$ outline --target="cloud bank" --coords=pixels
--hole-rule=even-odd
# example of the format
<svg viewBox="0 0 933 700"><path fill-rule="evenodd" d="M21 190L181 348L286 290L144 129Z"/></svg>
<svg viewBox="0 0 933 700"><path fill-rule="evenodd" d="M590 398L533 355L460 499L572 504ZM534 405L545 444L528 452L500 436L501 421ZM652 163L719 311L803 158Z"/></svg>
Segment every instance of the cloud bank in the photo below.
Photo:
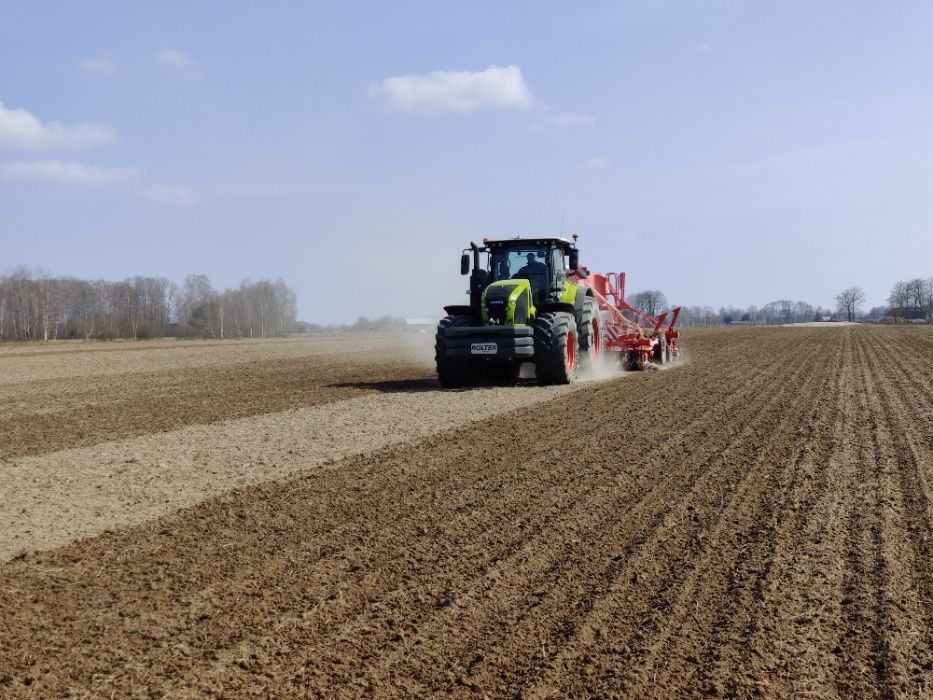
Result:
<svg viewBox="0 0 933 700"><path fill-rule="evenodd" d="M370 87L369 92L370 97L385 99L390 106L401 111L412 112L462 112L486 109L527 109L534 103L533 95L519 68L513 65L504 67L492 65L481 71L435 71L426 75L410 75L390 77Z"/></svg>
<svg viewBox="0 0 933 700"><path fill-rule="evenodd" d="M13 149L33 151L82 151L98 146L115 142L118 138L113 130L103 125L91 123L83 123L68 125L57 122L44 123L31 113L23 109L10 109L0 103L0 149Z"/></svg>
<svg viewBox="0 0 933 700"><path fill-rule="evenodd" d="M56 160L45 160L41 161L0 163L0 179L21 182L43 182L70 185L104 185L136 178L140 173L135 169L91 166L76 162L68 162Z"/></svg>

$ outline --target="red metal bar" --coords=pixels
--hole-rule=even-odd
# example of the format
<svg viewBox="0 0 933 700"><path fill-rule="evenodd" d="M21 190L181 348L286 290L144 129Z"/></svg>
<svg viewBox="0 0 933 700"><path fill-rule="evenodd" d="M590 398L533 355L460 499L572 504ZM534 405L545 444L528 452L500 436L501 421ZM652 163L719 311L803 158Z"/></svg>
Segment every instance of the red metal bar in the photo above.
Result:
<svg viewBox="0 0 933 700"><path fill-rule="evenodd" d="M659 331L665 320L668 312L662 312L658 317L653 332L656 335Z"/></svg>

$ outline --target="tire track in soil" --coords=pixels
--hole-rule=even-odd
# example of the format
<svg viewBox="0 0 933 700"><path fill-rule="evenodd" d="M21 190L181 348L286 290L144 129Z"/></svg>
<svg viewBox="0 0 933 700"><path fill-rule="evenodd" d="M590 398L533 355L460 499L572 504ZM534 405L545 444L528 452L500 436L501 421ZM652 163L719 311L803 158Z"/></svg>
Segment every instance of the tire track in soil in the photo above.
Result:
<svg viewBox="0 0 933 700"><path fill-rule="evenodd" d="M785 436L784 449L777 453L758 454L742 480L742 490L732 501L739 513L715 522L699 559L701 564L692 568L693 579L684 586L663 631L638 675L642 686L669 688L685 695L699 690L715 695L758 694L764 692L791 695L796 689L778 689L769 684L770 669L755 669L750 656L750 637L759 625L767 624L770 616L762 611L765 581L769 578L779 557L779 547L790 539L790 550L799 551L802 531L809 513L828 480L827 470L815 472L831 447L824 431L829 420L823 406L834 386L830 368L836 366L843 350L840 345L832 358L822 351L805 382L797 382L792 390L807 398L807 403L786 414L779 428L772 432L773 438ZM780 647L768 655L774 665L794 661ZM668 659L684 659L687 667L666 663ZM813 357L801 359L810 365Z"/></svg>
<svg viewBox="0 0 933 700"><path fill-rule="evenodd" d="M879 595L889 620L883 629L886 635L886 648L890 650L890 666L884 666L888 676L882 679L886 694L908 695L933 690L933 548L930 543L931 525L931 505L920 476L923 461L922 452L911 433L905 433L903 426L924 415L908 409L900 380L912 375L905 366L906 358L893 352L894 348L874 342L863 335L859 338L868 359L866 393L872 415L877 422L873 437L879 467L878 498L883 527L878 545L884 559L887 580L879 585ZM889 376L896 375L891 381L876 381L879 376Z"/></svg>
<svg viewBox="0 0 933 700"><path fill-rule="evenodd" d="M712 549L716 549L727 520L723 516L749 496L749 490L761 487L750 480L754 473L746 464L761 461L754 440L754 430L764 425L769 427L768 435L777 435L791 420L782 414L784 392L771 393L766 409L751 406L749 412L756 416L754 424L743 426L738 435L749 444L729 445L719 471L711 470L703 474L701 493L706 498L695 498L695 504L683 499L669 505L669 511L640 549L599 602L602 614L597 610L592 615L597 619L608 619L612 608L624 608L625 613L615 615L614 623L636 631L624 638L614 637L594 625L584 637L599 636L604 647L588 645L585 655L602 660L590 666L572 654L550 669L549 678L542 681L531 695L555 691L560 695L576 695L602 692L607 681L626 694L645 695L659 683L658 669L650 667L665 643L689 615L690 606L684 603L694 591L697 578L703 575L702 559ZM583 666L586 680L577 677L575 686L560 685L558 679L566 676L566 667ZM803 363L788 377L771 377L782 384L793 385L808 368L808 363ZM678 665L671 673L681 677L690 670ZM804 381L807 386L816 380L816 374L811 372Z"/></svg>
<svg viewBox="0 0 933 700"><path fill-rule="evenodd" d="M824 696L834 694L833 682L840 663L833 649L836 631L840 628L844 562L842 558L844 530L841 523L847 511L846 495L855 476L851 463L839 456L845 452L846 434L842 417L852 392L852 338L847 332L837 351L843 358L836 365L836 372L827 377L827 383L838 391L819 406L801 446L804 470L795 473L795 491L770 515L778 524L771 530L770 547L753 575L752 594L745 604L746 614L758 607L760 619L748 617L745 629L733 622L733 645L741 651L719 670L724 677L736 679L735 690L781 696L798 694ZM785 511L790 516L780 521Z"/></svg>
<svg viewBox="0 0 933 700"><path fill-rule="evenodd" d="M840 672L837 678L837 691L845 697L865 696L878 697L890 694L884 692L893 664L892 653L886 633L886 625L890 623L885 597L884 586L889 577L882 547L883 518L882 467L877 439L877 417L872 414L868 396L868 386L872 379L864 346L855 342L853 367L864 369L858 379L852 410L852 422L846 427L853 435L852 443L857 469L856 480L852 487L854 497L847 519L847 541L845 546L847 565L843 598L845 627L837 643L841 658Z"/></svg>
<svg viewBox="0 0 933 700"><path fill-rule="evenodd" d="M930 456L933 452L933 382L923 361L923 351L927 345L933 347L933 336L929 336L927 344L921 344L922 337L907 337L905 344L908 350L917 352L892 353L889 359L902 381L895 383L895 389L904 407L899 418L904 425L918 423L918 427L908 432L902 429L894 432L909 441L910 449L917 466L917 477L929 510L933 510L933 460ZM926 454L926 459L919 456Z"/></svg>
<svg viewBox="0 0 933 700"><path fill-rule="evenodd" d="M837 470L841 462L832 453L829 471L824 470L812 497L825 489L826 496L818 497L815 512L802 527L793 523L779 539L788 551L784 559L798 575L771 582L768 587L772 593L765 609L788 599L797 605L781 605L774 614L758 614L765 629L756 636L766 647L750 644L740 663L719 677L734 679L727 687L730 695L737 692L735 681L759 659L768 661L757 671L759 687L739 687L739 693L765 692L786 697L796 692L832 694L831 679L840 666L831 662L835 654L843 655L843 648L830 649L826 642L835 638L834 632L839 626L842 573L831 554L839 549L840 530L837 523L843 500L838 494L840 487L854 482L854 474L842 479L838 472L830 482L826 475ZM888 643L892 649L891 676L882 678L877 688L865 683L856 692L862 695L890 694L893 687L907 695L920 695L929 687L930 623L930 605L921 598L919 605L907 606L904 596L890 596L892 589L910 592L913 587L909 576L894 574L895 582L887 584L884 592L895 601L885 609L891 620L882 620L889 637L901 640L902 644ZM924 493L920 488L893 485L889 469L888 478L879 488L888 496L885 506L886 526L882 548L889 566L894 567L897 561L930 562L921 549L926 541L915 536L919 529L929 532L926 503L902 518L903 508L890 508L892 493L897 499L908 493ZM905 415L891 420L891 407L897 403L888 396L887 387L902 387L897 381L879 381L878 385L883 400L873 402L872 409L878 416L882 410L888 417L888 431L878 430L878 437L897 436L911 443L921 431L905 432L903 426L910 424ZM853 337L857 337L861 346L865 343L864 329L853 329L847 337L846 387L842 385L837 407L841 413L847 398L854 401L854 363L851 358ZM911 355L873 341L869 347L881 358L887 353L902 367ZM865 421L863 415L843 430L836 421L834 442L838 447L847 441L847 432L859 430ZM871 366L867 371L874 378L890 378L891 374L872 356ZM907 556L902 533L910 532L920 554L914 557ZM905 664L904 654L895 653L912 636L912 653L920 658ZM794 679L795 683L767 683L776 676ZM809 541L793 536L803 531L814 532ZM714 639L710 645L715 648L723 647L728 641ZM699 601L698 610L708 610L710 601ZM857 659L855 664L871 665L874 661ZM741 647L746 644L740 636L733 646ZM912 674L910 682L904 678L906 667ZM782 619L793 623L776 629ZM922 620L918 631L910 620ZM819 501L828 502L831 508L818 507ZM860 507L850 502L847 507L853 512ZM750 629L755 627L756 621L753 616L748 622ZM918 461L919 450L913 450L914 462ZM728 608L722 619L733 618ZM783 660L784 669L773 668ZM662 687L670 687L661 676ZM733 626L740 629L741 623L734 621ZM781 573L779 561L774 570ZM854 461L851 455L846 456L850 464ZM804 513L812 506L806 502ZM931 570L927 564L925 575Z"/></svg>

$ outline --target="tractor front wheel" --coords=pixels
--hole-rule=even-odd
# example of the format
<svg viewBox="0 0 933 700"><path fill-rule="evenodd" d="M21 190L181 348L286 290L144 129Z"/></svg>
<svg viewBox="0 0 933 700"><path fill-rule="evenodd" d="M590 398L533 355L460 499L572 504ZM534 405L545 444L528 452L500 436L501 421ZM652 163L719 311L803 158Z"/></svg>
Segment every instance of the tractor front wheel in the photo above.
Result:
<svg viewBox="0 0 933 700"><path fill-rule="evenodd" d="M447 316L439 322L436 334L436 367L439 380L443 388L457 388L473 386L479 383L482 373L482 366L480 362L464 355L449 355L447 344L447 333L448 329L460 326L469 326L473 323L470 316Z"/></svg>
<svg viewBox="0 0 933 700"><path fill-rule="evenodd" d="M537 318L534 331L534 346L536 374L540 384L570 384L576 377L578 344L576 319L573 314L562 312L543 312Z"/></svg>

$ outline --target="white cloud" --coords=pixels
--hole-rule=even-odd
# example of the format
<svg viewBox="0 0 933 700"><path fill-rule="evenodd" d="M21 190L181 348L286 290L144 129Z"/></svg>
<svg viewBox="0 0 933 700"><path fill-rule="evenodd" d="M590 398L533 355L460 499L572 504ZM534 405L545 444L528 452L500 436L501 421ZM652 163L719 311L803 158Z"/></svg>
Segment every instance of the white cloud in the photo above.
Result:
<svg viewBox="0 0 933 700"><path fill-rule="evenodd" d="M101 56L102 57L95 57L82 59L80 63L80 67L83 72L90 74L109 76L110 75L115 75L118 71L116 66L109 58Z"/></svg>
<svg viewBox="0 0 933 700"><path fill-rule="evenodd" d="M609 161L601 157L594 157L585 161L583 164L584 169L592 171L604 171L609 169L610 165Z"/></svg>
<svg viewBox="0 0 933 700"><path fill-rule="evenodd" d="M571 112L565 112L546 117L543 123L536 125L535 129L541 131L547 128L559 128L577 126L589 126L595 123L595 119L587 114Z"/></svg>
<svg viewBox="0 0 933 700"><path fill-rule="evenodd" d="M143 190L142 194L145 198L154 203L166 206L180 207L190 205L194 203L194 198L192 192L184 187L173 185L165 185L153 184Z"/></svg>
<svg viewBox="0 0 933 700"><path fill-rule="evenodd" d="M137 169L90 166L77 162L67 162L55 160L0 163L0 179L12 181L39 182L73 185L103 185L135 178L139 174Z"/></svg>
<svg viewBox="0 0 933 700"><path fill-rule="evenodd" d="M23 109L9 109L0 102L0 149L17 149L39 151L61 150L68 151L79 151L116 141L116 133L111 129L103 125L91 123L83 123L68 125L57 122L42 123L36 116Z"/></svg>
<svg viewBox="0 0 933 700"><path fill-rule="evenodd" d="M500 67L492 65L481 71L435 71L427 75L413 75L389 77L380 83L370 86L368 95L385 99L395 108L403 111L420 112L469 111L486 108L497 109L526 109L532 105L534 97L517 66Z"/></svg>
<svg viewBox="0 0 933 700"><path fill-rule="evenodd" d="M196 62L184 52L177 49L166 48L159 51L155 56L155 60L158 65L164 68L178 72L192 78L196 78L200 76L200 68Z"/></svg>

